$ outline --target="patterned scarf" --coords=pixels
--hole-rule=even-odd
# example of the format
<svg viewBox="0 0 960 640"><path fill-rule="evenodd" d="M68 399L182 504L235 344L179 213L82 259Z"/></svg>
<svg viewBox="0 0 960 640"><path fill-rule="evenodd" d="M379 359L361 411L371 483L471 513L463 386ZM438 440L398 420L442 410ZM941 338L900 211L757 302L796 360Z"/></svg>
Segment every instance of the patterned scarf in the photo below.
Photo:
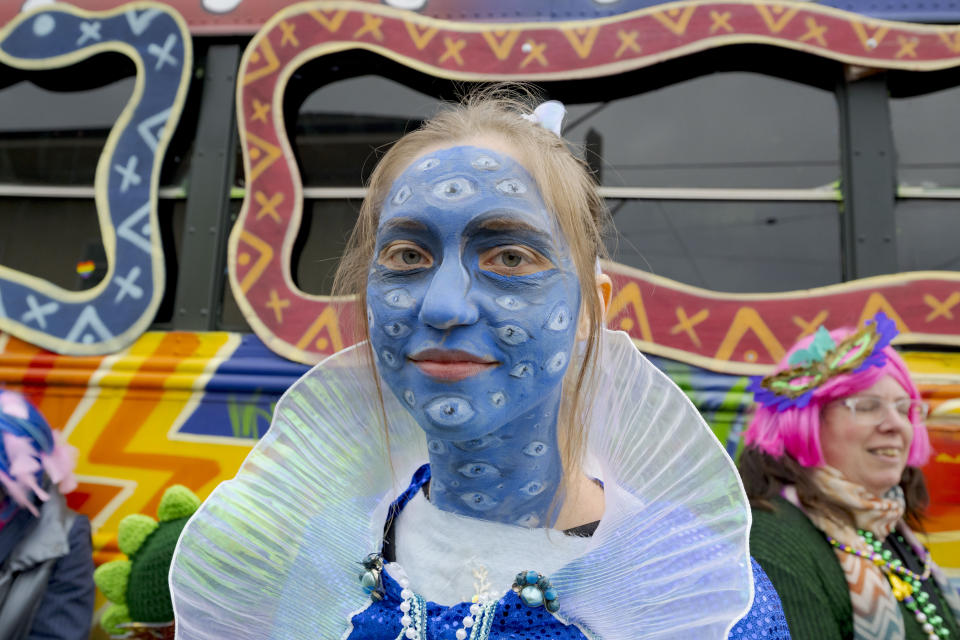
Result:
<svg viewBox="0 0 960 640"><path fill-rule="evenodd" d="M900 487L894 487L883 497L878 497L859 484L849 481L836 469L829 467L812 469L811 478L816 486L835 504L844 508L854 516L855 526L843 525L821 513L808 510L803 511L818 529L839 541L866 552L872 551L858 534L857 529L869 531L882 541L896 528L919 556L924 557L924 551L916 537L902 519L905 509L905 500ZM854 620L854 639L859 640L898 640L905 637L904 620L887 576L871 561L835 548L835 553L845 576L850 594ZM960 598L949 585L940 569L931 561L932 575L938 586L945 602L957 616L960 611ZM783 489L783 497L802 510L795 488L789 485Z"/></svg>

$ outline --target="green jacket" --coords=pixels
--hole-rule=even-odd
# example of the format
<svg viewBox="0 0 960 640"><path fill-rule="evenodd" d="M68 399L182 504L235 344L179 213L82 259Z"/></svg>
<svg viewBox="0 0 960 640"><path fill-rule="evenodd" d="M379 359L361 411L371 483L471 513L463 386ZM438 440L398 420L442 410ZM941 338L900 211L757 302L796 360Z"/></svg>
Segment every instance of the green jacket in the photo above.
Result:
<svg viewBox="0 0 960 640"><path fill-rule="evenodd" d="M774 508L773 512L754 508L750 541L751 553L766 572L780 597L793 640L844 640L853 638L853 612L845 577L834 551L824 536L800 510L785 500L777 498L772 501ZM907 640L925 640L926 636L910 611L901 603ZM943 603L937 612L945 619L953 639L960 638L956 622L937 589L937 595Z"/></svg>

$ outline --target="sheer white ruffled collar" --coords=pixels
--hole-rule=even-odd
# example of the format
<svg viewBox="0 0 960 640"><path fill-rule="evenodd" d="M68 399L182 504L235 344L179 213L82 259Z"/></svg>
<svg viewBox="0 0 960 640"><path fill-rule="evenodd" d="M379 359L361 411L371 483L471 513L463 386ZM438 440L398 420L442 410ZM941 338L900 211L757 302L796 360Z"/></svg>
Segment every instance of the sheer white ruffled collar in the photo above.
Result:
<svg viewBox="0 0 960 640"><path fill-rule="evenodd" d="M406 487L412 472L428 460L423 432L390 393L383 394L390 428L388 464L375 385L361 351L355 346L326 359L296 382L278 403L270 430L250 453L234 480L220 484L189 522L175 552L170 577L179 639L340 638L352 614L365 607L369 599L358 583L359 561L380 548L387 507ZM750 510L733 463L685 395L638 352L625 333L604 331L588 451L605 483L605 513L583 553L549 576L560 595L560 619L578 623L602 640L637 640L643 638L723 638L751 604L753 587L748 545Z"/></svg>

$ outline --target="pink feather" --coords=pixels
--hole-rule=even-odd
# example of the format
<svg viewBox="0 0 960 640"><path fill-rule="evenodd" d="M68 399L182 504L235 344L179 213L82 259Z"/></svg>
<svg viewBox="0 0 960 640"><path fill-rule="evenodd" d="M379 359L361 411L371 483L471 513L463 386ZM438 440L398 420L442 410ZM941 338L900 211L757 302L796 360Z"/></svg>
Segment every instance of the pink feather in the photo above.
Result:
<svg viewBox="0 0 960 640"><path fill-rule="evenodd" d="M28 488L43 501L49 500L49 495L37 484L36 473L42 469L40 462L37 458L38 454L29 438L8 433L3 433L3 440L9 462L9 475L13 477L20 486Z"/></svg>
<svg viewBox="0 0 960 640"><path fill-rule="evenodd" d="M40 470L40 464L37 458L37 453L30 438L18 436L8 432L3 432L3 443L9 462L9 472L14 478L26 473L34 473Z"/></svg>
<svg viewBox="0 0 960 640"><path fill-rule="evenodd" d="M16 502L22 507L27 508L34 516L38 516L39 512L33 504L23 487L4 472L0 470L0 485L2 485L6 493Z"/></svg>
<svg viewBox="0 0 960 640"><path fill-rule="evenodd" d="M78 455L78 450L68 443L60 431L53 431L55 445L51 454L41 453L41 461L45 471L53 483L57 485L61 493L65 495L76 489L77 483L73 473Z"/></svg>
<svg viewBox="0 0 960 640"><path fill-rule="evenodd" d="M8 415L25 420L29 419L29 410L26 402L22 396L16 392L0 392L0 411Z"/></svg>

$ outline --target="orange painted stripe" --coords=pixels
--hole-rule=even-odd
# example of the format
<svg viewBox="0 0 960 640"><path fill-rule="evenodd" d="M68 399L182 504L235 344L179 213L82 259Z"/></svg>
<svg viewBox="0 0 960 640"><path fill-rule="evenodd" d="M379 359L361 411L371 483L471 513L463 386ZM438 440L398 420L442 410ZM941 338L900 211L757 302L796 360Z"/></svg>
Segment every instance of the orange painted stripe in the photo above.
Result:
<svg viewBox="0 0 960 640"><path fill-rule="evenodd" d="M9 337L0 357L0 385L23 392L35 404L54 429L62 429L81 400L91 379L103 361L103 357L87 357L65 356L53 353L16 338ZM65 372L70 386L80 388L67 391L63 387Z"/></svg>
<svg viewBox="0 0 960 640"><path fill-rule="evenodd" d="M22 392L36 405L42 400L42 387L23 388L30 362L43 350L19 339L6 335L7 341L0 357L1 367L6 367L7 360L13 360L19 364L7 375L0 375L0 383L5 387Z"/></svg>
<svg viewBox="0 0 960 640"><path fill-rule="evenodd" d="M8 335L8 341L3 351L3 355L12 354L19 354L31 356L44 350L31 344L17 338Z"/></svg>
<svg viewBox="0 0 960 640"><path fill-rule="evenodd" d="M159 454L145 454L128 451L127 447L136 435L138 426L149 419L150 414L156 410L163 397L163 386L157 386L157 376L168 378L179 373L171 370L163 375L151 370L158 367L149 361L153 358L175 357L180 358L192 356L203 344L197 335L185 333L170 333L164 335L151 357L146 359L129 380L129 388L125 393L117 411L110 419L87 456L88 461L95 464L114 465L121 460L125 466L168 471L175 469L170 482L159 489L141 511L154 514L165 489L173 483L180 483L190 487L200 487L217 477L220 472L220 465L218 461Z"/></svg>

